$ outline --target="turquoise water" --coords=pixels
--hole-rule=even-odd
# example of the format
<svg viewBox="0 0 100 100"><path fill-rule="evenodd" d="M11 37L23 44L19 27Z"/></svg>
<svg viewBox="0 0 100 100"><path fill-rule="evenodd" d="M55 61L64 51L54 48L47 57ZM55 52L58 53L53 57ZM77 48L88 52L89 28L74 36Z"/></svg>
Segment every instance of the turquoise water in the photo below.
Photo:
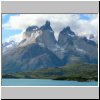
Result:
<svg viewBox="0 0 100 100"><path fill-rule="evenodd" d="M66 81L60 80L62 81L56 80L42 79L2 79L2 86L97 86L98 84L98 82L93 82L95 81L89 82L84 82L70 81Z"/></svg>

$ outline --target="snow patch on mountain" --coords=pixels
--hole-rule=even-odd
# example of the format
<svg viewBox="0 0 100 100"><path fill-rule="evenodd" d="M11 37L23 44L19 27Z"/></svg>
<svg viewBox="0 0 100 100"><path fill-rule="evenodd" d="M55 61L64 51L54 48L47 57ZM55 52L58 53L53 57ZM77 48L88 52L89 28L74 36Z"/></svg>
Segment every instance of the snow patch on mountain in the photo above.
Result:
<svg viewBox="0 0 100 100"><path fill-rule="evenodd" d="M79 49L77 45L75 45L75 49L80 52L82 53L86 53L86 51L80 48Z"/></svg>
<svg viewBox="0 0 100 100"><path fill-rule="evenodd" d="M9 41L11 42L6 42L2 44L2 51L4 52L14 48L17 46L17 42L13 41Z"/></svg>
<svg viewBox="0 0 100 100"><path fill-rule="evenodd" d="M74 37L76 35L68 34L70 37Z"/></svg>

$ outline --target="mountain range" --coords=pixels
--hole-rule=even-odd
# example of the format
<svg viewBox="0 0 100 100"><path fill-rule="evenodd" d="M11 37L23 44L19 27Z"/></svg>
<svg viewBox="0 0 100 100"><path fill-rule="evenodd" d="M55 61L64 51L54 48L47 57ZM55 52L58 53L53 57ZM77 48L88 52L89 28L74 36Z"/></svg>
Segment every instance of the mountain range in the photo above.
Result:
<svg viewBox="0 0 100 100"><path fill-rule="evenodd" d="M66 27L59 33L58 40L55 39L54 32L50 24L50 21L46 21L46 23L42 26L41 27L35 26L30 26L26 28L25 32L23 32L23 39L21 42L17 43L13 41L10 41L8 44L7 42L2 44L2 72L5 73L12 73L28 71L41 69L44 68L57 68L62 67L68 64L77 63L82 63L97 64L98 62L98 44L92 40L87 39L86 37L82 37L78 36L73 32L69 26Z"/></svg>

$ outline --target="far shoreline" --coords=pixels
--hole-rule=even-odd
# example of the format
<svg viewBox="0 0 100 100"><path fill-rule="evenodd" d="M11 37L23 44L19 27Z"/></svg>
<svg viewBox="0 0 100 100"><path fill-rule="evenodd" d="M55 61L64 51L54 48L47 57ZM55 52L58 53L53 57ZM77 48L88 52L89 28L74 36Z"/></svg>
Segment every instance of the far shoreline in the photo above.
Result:
<svg viewBox="0 0 100 100"><path fill-rule="evenodd" d="M13 79L11 80L16 79L31 79L35 80L35 79L39 80L43 79L41 80L46 80L59 81L71 81L84 82L98 82L98 80L96 80L90 79L92 80L88 79L84 81L85 80L81 80L73 79L75 80L67 79L55 79L43 78L14 78L12 77L8 78L4 78L4 77L1 79Z"/></svg>

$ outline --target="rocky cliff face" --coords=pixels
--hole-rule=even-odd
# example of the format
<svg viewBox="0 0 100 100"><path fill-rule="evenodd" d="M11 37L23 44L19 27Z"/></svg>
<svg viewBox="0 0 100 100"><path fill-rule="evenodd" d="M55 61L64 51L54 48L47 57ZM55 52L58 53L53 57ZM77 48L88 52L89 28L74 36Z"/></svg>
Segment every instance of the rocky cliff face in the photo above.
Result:
<svg viewBox="0 0 100 100"><path fill-rule="evenodd" d="M36 26L29 26L25 31L23 34L23 38L26 39L30 38L33 32L34 32L39 28Z"/></svg>
<svg viewBox="0 0 100 100"><path fill-rule="evenodd" d="M83 60L81 61L85 61L89 62L87 61L91 62L91 63L96 61L97 63L97 59L98 53L97 54L98 49L97 51L98 47L97 45L94 41L90 40L89 40L85 37L80 37L76 35L75 34L70 28L71 27L67 27L65 28L60 32L58 41L58 45L63 49L63 53L65 54L64 56L66 56L66 53L68 55L70 54L72 56L76 56L80 58L81 59ZM94 61L92 60L95 59Z"/></svg>
<svg viewBox="0 0 100 100"><path fill-rule="evenodd" d="M45 25L44 25L38 29L43 33L41 35L36 38L36 42L40 44L42 44L46 47L51 50L55 48L56 40L54 36L54 32L51 27L50 24L50 22L48 21L46 21Z"/></svg>

